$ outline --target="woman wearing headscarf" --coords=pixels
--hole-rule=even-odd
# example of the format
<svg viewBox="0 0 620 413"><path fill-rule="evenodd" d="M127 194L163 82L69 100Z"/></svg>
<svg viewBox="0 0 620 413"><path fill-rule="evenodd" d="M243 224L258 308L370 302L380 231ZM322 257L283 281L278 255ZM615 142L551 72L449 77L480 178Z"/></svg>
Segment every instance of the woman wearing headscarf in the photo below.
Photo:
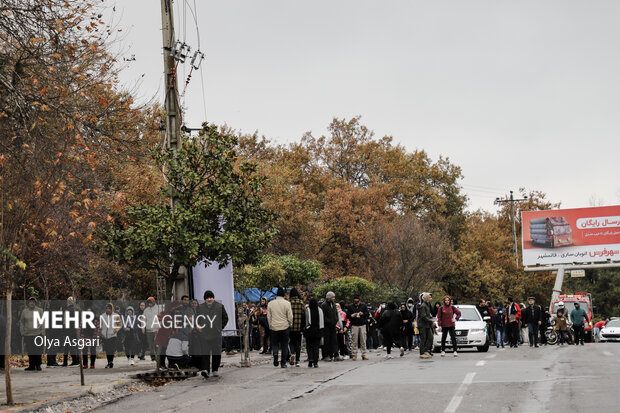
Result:
<svg viewBox="0 0 620 413"><path fill-rule="evenodd" d="M103 343L103 349L106 354L107 362L106 368L113 368L113 362L118 340L117 334L121 328L121 321L119 316L114 311L114 307L112 303L108 303L105 308L105 312L100 317L101 336Z"/></svg>
<svg viewBox="0 0 620 413"><path fill-rule="evenodd" d="M133 366L135 363L134 358L138 352L139 346L139 331L137 319L132 306L127 306L126 313L123 323L122 332L123 330L124 348L129 365Z"/></svg>
<svg viewBox="0 0 620 413"><path fill-rule="evenodd" d="M396 343L396 347L400 347L400 356L404 356L404 348L401 341L401 333L403 324L403 320L400 312L394 302L387 302L387 310L382 313L379 323L379 326L382 330L384 339L383 342L386 348L386 358L388 359L392 358L391 351L392 345Z"/></svg>

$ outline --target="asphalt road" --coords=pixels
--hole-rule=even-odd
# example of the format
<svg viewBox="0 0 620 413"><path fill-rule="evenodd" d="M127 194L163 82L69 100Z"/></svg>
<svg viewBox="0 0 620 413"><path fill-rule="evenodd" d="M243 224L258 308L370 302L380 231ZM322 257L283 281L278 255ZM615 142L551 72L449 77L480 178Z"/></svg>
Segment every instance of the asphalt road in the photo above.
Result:
<svg viewBox="0 0 620 413"><path fill-rule="evenodd" d="M96 410L103 412L134 411L161 411L194 412L198 409L225 412L314 412L345 408L349 411L379 412L396 411L458 412L509 412L620 411L620 344L587 344L583 346L549 346L536 349L525 345L515 349L497 349L492 347L487 354L463 350L456 359L449 352L444 359L437 354L430 360L420 360L417 353L406 353L405 357L385 360L382 353L371 352L369 361L322 362L317 370L304 367L281 369L266 364L249 368L225 368L220 378L203 379L199 377L161 387L152 392L136 394Z"/></svg>

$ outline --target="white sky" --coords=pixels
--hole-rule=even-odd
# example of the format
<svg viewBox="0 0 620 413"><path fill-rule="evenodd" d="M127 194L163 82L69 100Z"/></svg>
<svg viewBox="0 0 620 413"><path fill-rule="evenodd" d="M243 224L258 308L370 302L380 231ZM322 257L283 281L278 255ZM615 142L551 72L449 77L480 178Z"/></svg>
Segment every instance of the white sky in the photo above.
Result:
<svg viewBox="0 0 620 413"><path fill-rule="evenodd" d="M565 208L620 204L620 81L620 1L517 1L431 0L423 1L315 0L306 2L285 0L176 0L177 35L195 49L198 45L191 9L196 5L201 48L207 55L203 68L206 109L203 103L200 72L193 74L185 98L187 126L198 127L204 119L245 132L256 132L280 143L296 141L308 130L317 136L324 134L332 118L362 115L362 121L379 136L390 135L410 150L425 149L434 160L441 154L463 168L463 190L470 198L470 209L496 210L491 201L521 187L542 191ZM121 80L129 87L137 85L140 98L163 98L160 0L110 0L116 4L115 21L123 30L124 56L135 55L136 60L123 73ZM189 72L180 66L181 79Z"/></svg>

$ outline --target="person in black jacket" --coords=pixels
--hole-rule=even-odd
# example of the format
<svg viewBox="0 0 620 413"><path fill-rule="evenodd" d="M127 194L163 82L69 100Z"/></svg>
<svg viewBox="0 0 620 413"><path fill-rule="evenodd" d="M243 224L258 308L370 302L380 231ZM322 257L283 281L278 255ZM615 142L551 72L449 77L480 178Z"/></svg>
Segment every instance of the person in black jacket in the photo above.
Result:
<svg viewBox="0 0 620 413"><path fill-rule="evenodd" d="M326 300L321 306L324 316L325 331L324 336L325 348L324 359L328 359L336 361L342 360L338 354L338 350L337 333L336 329L339 319L339 315L335 305L335 294L331 291L326 294Z"/></svg>
<svg viewBox="0 0 620 413"><path fill-rule="evenodd" d="M387 309L381 316L379 323L379 327L381 328L384 339L383 343L386 348L386 358L388 359L392 358L391 353L391 349L393 344L400 348L400 356L404 356L404 348L401 341L402 334L403 320L402 316L395 303L391 302L387 302Z"/></svg>
<svg viewBox="0 0 620 413"><path fill-rule="evenodd" d="M205 302L198 307L196 313L196 326L195 328L198 332L199 341L194 355L200 355L201 359L201 374L204 378L208 378L211 372L215 377L219 376L218 370L221 362L222 340L222 331L228 323L228 316L224 306L220 303L215 301L215 297L213 291L207 290L203 295Z"/></svg>
<svg viewBox="0 0 620 413"><path fill-rule="evenodd" d="M401 316L403 320L403 325L402 329L403 337L403 346L407 348L410 352L413 347L413 338L414 334L413 327L413 317L412 313L408 308L405 303L403 303L400 310Z"/></svg>
<svg viewBox="0 0 620 413"><path fill-rule="evenodd" d="M308 367L318 368L319 350L320 341L323 336L324 330L324 315L322 309L319 307L316 298L310 299L309 305L305 310L305 324L303 333L306 339L308 359Z"/></svg>
<svg viewBox="0 0 620 413"><path fill-rule="evenodd" d="M529 297L529 306L525 310L525 314L523 318L523 322L528 329L529 343L530 347L538 347L538 340L539 328L542 324L543 317L543 313L541 309L538 305L535 305L535 297Z"/></svg>
<svg viewBox="0 0 620 413"><path fill-rule="evenodd" d="M359 295L355 295L353 298L353 304L350 305L348 309L348 313L351 324L352 340L352 360L357 360L358 347L361 347L362 357L363 360L367 360L366 331L369 315L367 304L361 303Z"/></svg>

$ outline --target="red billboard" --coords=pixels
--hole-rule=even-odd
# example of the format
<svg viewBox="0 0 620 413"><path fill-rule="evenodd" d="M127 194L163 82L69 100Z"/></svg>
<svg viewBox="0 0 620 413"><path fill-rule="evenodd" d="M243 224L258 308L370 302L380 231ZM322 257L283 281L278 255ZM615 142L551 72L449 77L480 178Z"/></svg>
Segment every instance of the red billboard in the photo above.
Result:
<svg viewBox="0 0 620 413"><path fill-rule="evenodd" d="M582 263L616 261L620 261L620 206L537 211L522 211L522 240L523 262L524 266L570 263Z"/></svg>

